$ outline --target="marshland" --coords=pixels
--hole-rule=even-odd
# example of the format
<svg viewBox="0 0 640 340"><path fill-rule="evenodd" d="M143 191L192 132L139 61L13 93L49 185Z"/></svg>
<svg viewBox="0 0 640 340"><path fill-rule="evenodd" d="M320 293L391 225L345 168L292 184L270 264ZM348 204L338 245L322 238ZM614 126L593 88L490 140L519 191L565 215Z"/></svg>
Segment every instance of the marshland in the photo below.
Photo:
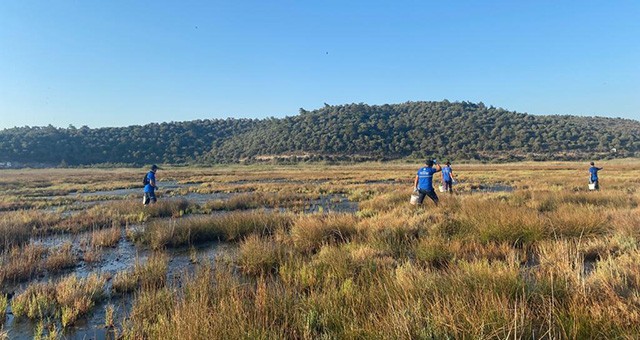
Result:
<svg viewBox="0 0 640 340"><path fill-rule="evenodd" d="M158 204L144 207L140 180L146 169L32 169L0 171L0 338L186 338L190 339L281 338L380 338L384 339L445 338L636 338L640 330L640 163L638 159L601 161L601 191L588 191L588 162L532 162L501 164L456 164L452 166L457 179L453 194L439 193L440 205L410 206L409 200L418 163L364 163L352 165L237 165L206 167L168 167L158 171Z"/></svg>

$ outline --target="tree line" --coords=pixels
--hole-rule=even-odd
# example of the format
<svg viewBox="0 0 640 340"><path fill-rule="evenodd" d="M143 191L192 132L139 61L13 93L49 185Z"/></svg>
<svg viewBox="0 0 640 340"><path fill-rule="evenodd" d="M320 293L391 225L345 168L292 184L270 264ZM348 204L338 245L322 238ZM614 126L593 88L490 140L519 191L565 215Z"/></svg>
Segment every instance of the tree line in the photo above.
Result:
<svg viewBox="0 0 640 340"><path fill-rule="evenodd" d="M215 120L197 120L185 122L155 123L142 126L135 126L91 129L85 126L80 128L57 128L52 126L40 127L22 127L0 130L0 162L15 162L27 164L64 165L117 164L126 165L141 165L155 163L167 163L180 164L197 162L199 158L208 152L216 142L228 138L233 135L247 131L257 124L258 120L242 119L219 119Z"/></svg>
<svg viewBox="0 0 640 340"><path fill-rule="evenodd" d="M378 159L422 158L426 156L446 157L455 159L498 160L506 161L528 159L544 160L555 159L585 159L597 156L624 157L640 155L640 122L628 119L553 115L549 116L529 115L486 106L482 103L458 102L453 103L445 100L440 102L411 102L389 105L378 105L355 104L332 106L328 105L318 110L308 111L301 109L299 115L282 119L266 119L249 131L232 136L211 150L204 159L214 162L252 160L261 155L287 156L313 160L350 156L359 158Z"/></svg>
<svg viewBox="0 0 640 340"><path fill-rule="evenodd" d="M452 159L507 161L527 159L544 160L556 159L573 160L597 157L621 157L640 156L640 122L628 119L555 115L544 116L524 114L486 106L482 103L445 101L435 102L410 102L399 104L373 105L362 104L330 105L311 111L301 109L298 115L283 118L198 120L113 128L97 128L19 127L0 131L0 162L39 163L53 165L129 164L140 165L155 163L189 164L200 163L256 162L263 160L292 161L343 160L384 160L432 156Z"/></svg>

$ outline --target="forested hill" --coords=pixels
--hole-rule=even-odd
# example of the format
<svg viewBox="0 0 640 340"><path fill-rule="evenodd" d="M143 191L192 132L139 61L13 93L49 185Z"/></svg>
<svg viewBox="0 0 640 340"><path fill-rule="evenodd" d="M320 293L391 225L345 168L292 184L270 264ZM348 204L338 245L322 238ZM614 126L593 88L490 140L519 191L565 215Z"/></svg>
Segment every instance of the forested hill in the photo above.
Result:
<svg viewBox="0 0 640 340"><path fill-rule="evenodd" d="M259 121L244 119L226 119L224 120L199 120L184 122L176 122L114 128L105 128L91 129L87 127L82 128L26 127L7 129L0 131L0 163L10 162L19 164L47 166L64 164L75 165L103 164L107 163L116 164L141 165L155 163L191 163L211 150L213 144L238 133L242 133L254 127Z"/></svg>
<svg viewBox="0 0 640 340"><path fill-rule="evenodd" d="M494 160L547 159L583 159L606 156L615 157L640 156L640 122L626 119L598 118L571 116L542 116L517 113L483 105L466 102L445 102L410 102L401 104L374 106L359 104L328 106L311 112L301 109L299 115L282 119L271 119L263 121L251 130L231 137L213 149L205 158L212 161L233 161L255 157L273 155L306 155L313 159L321 158L394 159L409 157L423 158L427 155L446 158Z"/></svg>
<svg viewBox="0 0 640 340"><path fill-rule="evenodd" d="M373 106L358 104L331 106L312 111L301 110L299 115L280 119L270 118L259 120L240 119L202 120L113 128L83 128L28 127L0 130L0 167L7 162L46 165L84 165L105 163L139 165L154 163L207 163L249 161L268 159L343 160L396 159L410 157L422 158L428 155L453 159L509 160L528 159L587 159L593 157L617 157L640 156L640 122L634 120L569 116L541 116L524 114L467 102L411 102L400 104Z"/></svg>

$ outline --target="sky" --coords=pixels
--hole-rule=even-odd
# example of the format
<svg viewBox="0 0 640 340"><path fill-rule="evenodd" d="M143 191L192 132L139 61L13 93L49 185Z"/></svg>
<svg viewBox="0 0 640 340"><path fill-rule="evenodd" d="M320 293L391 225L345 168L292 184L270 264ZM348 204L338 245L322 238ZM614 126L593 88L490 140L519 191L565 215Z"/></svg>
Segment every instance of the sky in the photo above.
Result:
<svg viewBox="0 0 640 340"><path fill-rule="evenodd" d="M139 125L156 122L235 117L240 118L282 117L296 115L301 107L309 111L330 104L364 103L377 104L443 100L480 102L514 111L535 114L565 114L640 119L640 1L543 1L373 1L188 1L0 0L0 129L18 126L82 126L97 127Z"/></svg>

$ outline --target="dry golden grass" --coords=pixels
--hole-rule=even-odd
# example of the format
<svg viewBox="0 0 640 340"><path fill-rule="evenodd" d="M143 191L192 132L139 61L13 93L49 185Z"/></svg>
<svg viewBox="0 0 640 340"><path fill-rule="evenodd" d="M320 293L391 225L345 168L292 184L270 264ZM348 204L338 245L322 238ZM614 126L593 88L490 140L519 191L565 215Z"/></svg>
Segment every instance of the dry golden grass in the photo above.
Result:
<svg viewBox="0 0 640 340"><path fill-rule="evenodd" d="M121 230L119 226L112 226L111 228L93 231L91 235L91 247L115 247L121 239Z"/></svg>
<svg viewBox="0 0 640 340"><path fill-rule="evenodd" d="M59 222L61 218L55 214L34 210L23 210L0 213L0 250L7 249L13 246L21 245L27 242L34 231L46 229Z"/></svg>
<svg viewBox="0 0 640 340"><path fill-rule="evenodd" d="M143 289L136 295L132 309L128 319L123 324L123 337L126 339L159 339L165 337L162 326L169 324L169 319L175 303L175 293L167 288L162 288L158 289Z"/></svg>
<svg viewBox="0 0 640 340"><path fill-rule="evenodd" d="M80 317L88 313L90 309L94 307L95 303L101 299L104 295L103 287L105 283L105 278L94 274L92 274L85 278L79 278L75 275L71 275L58 282L56 286L56 299L61 311L61 322L63 327L67 327L72 324Z"/></svg>
<svg viewBox="0 0 640 340"><path fill-rule="evenodd" d="M46 259L44 263L44 268L50 273L55 273L60 271L66 269L73 267L77 264L78 260L77 256L73 252L72 245L69 241L57 248L53 248L49 250L49 254Z"/></svg>
<svg viewBox="0 0 640 340"><path fill-rule="evenodd" d="M7 295L3 294L0 294L0 326L4 325L4 323L6 319L6 313L8 305L8 299Z"/></svg>
<svg viewBox="0 0 640 340"><path fill-rule="evenodd" d="M22 247L13 247L8 251L3 254L0 258L0 285L9 282L19 282L31 278L41 270L41 263L48 250L42 245L29 244Z"/></svg>
<svg viewBox="0 0 640 340"><path fill-rule="evenodd" d="M96 247L90 246L92 247L85 248L82 254L82 258L84 262L90 264L94 264L100 262L102 259L103 251L100 247Z"/></svg>
<svg viewBox="0 0 640 340"><path fill-rule="evenodd" d="M63 328L72 324L80 317L87 314L92 307L102 298L104 293L103 288L105 281L103 277L92 274L85 278L79 278L75 275L68 276L55 283L51 282L41 283L35 283L28 286L25 291L15 297L12 301L12 310L16 318L26 317L33 320L47 320L51 318L59 317Z"/></svg>
<svg viewBox="0 0 640 340"><path fill-rule="evenodd" d="M157 253L150 256L144 264L137 260L132 271L123 271L116 273L112 281L112 288L115 293L119 294L123 294L132 292L138 288L149 289L157 289L165 286L166 280L168 261L166 254Z"/></svg>
<svg viewBox="0 0 640 340"><path fill-rule="evenodd" d="M133 291L137 288L138 284L138 279L133 271L120 271L113 276L112 282L112 286L113 292L117 294L121 294L128 293Z"/></svg>
<svg viewBox="0 0 640 340"><path fill-rule="evenodd" d="M42 319L55 316L56 311L55 286L51 281L46 283L37 283L29 285L24 292L14 297L11 303L13 313L16 318L26 317L33 320Z"/></svg>
<svg viewBox="0 0 640 340"><path fill-rule="evenodd" d="M453 165L461 183L455 187L456 195L441 195L441 205L410 206L408 201L417 165L372 163L349 166L237 166L165 171L167 177L186 182L207 182L184 190L192 192L253 192L226 202L213 202L203 209L190 205L146 211L125 201L106 204L91 214L110 214L111 223L142 222L146 226L126 235L152 248L187 246L210 241L238 242L237 250L212 264L206 260L197 261L197 272L176 282L166 281L167 256L153 258L113 277L114 292L136 292L132 310L123 326L123 338L189 338L193 339L278 338L365 338L388 339L443 338L493 339L498 338L636 338L640 331L640 180L640 163L636 160L605 162L600 192L587 192L587 164L566 162L528 163L493 165ZM358 214L332 214L298 215L291 213L241 211L167 220L151 219L219 209L233 210L267 206L291 207L310 197L338 192L360 202ZM50 298L46 288L32 288L28 299L19 294L23 313L47 314ZM26 190L67 190L63 184L44 177ZM504 186L513 191L491 192ZM88 188L95 178L85 176Z"/></svg>
<svg viewBox="0 0 640 340"><path fill-rule="evenodd" d="M115 315L115 309L114 305L108 303L105 307L105 325L103 325L107 328L113 328L115 325L115 319L114 321Z"/></svg>
<svg viewBox="0 0 640 340"><path fill-rule="evenodd" d="M312 252L318 250L323 244L347 242L356 234L357 218L349 214L342 214L340 215L319 215L303 216L296 219L291 228L291 238L295 247L302 252Z"/></svg>
<svg viewBox="0 0 640 340"><path fill-rule="evenodd" d="M460 195L444 196L439 207L411 207L407 202L410 189L380 188L384 193L362 201L359 215L293 216L290 228L280 228L267 236L253 230L241 243L235 263L246 276L238 275L232 268L218 262L215 267L205 266L180 289L177 298L157 312L145 309L152 322L136 329L135 336L206 338L431 338L635 338L639 331L638 312L640 289L639 213L637 191L616 181L599 193L586 192L581 181L573 179L574 165L562 163L538 166L539 170L556 171L561 176L545 178L543 183L552 183L545 189L539 181L530 181L532 164L498 166L497 175L478 172L460 176L472 182ZM470 193L475 183L494 183L501 181L521 188L512 193ZM353 195L366 199L369 195L360 191Z"/></svg>
<svg viewBox="0 0 640 340"><path fill-rule="evenodd" d="M237 242L253 232L265 235L271 234L279 229L287 228L292 218L285 214L252 211L250 212L236 212L220 215L211 215L168 221L157 221L147 226L142 237L144 242L148 244L154 249L159 249L165 247L174 247L220 240L232 242Z"/></svg>
<svg viewBox="0 0 640 340"><path fill-rule="evenodd" d="M283 255L284 250L281 245L270 239L261 237L257 235L251 235L241 242L239 246L239 255L238 264L243 272L250 275L256 275L265 274L277 271L279 263Z"/></svg>

